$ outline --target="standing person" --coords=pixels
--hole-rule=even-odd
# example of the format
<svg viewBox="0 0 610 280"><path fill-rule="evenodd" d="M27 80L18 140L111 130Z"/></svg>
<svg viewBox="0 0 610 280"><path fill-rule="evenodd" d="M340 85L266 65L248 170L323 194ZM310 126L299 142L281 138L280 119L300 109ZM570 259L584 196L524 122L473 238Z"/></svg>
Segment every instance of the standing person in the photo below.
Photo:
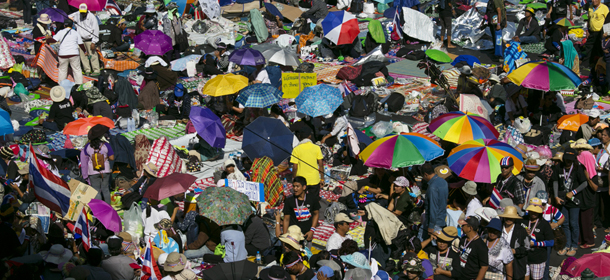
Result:
<svg viewBox="0 0 610 280"><path fill-rule="evenodd" d="M293 149L290 161L293 165L293 177L302 177L306 180L307 186L307 191L317 202L319 198L320 187L324 185L324 173L323 156L320 147L313 143L311 139L313 132L308 126L303 126L298 132L298 136L300 141L298 145Z"/></svg>
<svg viewBox="0 0 610 280"><path fill-rule="evenodd" d="M585 57L582 63L586 66L593 68L596 62L594 57L602 55L602 47L601 43L603 28L604 23L609 12L608 7L604 4L601 3L601 0L592 0L592 4L588 10L588 14L589 20L587 33L586 31L587 40L584 47L585 51Z"/></svg>
<svg viewBox="0 0 610 280"><path fill-rule="evenodd" d="M433 232L441 230L446 224L445 220L446 220L447 213L446 209L448 196L448 185L446 181L435 174L434 169L430 163L425 163L422 167L423 178L428 184L428 189L426 193L424 205L425 204L426 219L423 225L424 234L422 234L423 239L427 239L428 235L432 235Z"/></svg>
<svg viewBox="0 0 610 280"><path fill-rule="evenodd" d="M327 241L326 250L330 252L333 250L338 250L343 242L348 239L352 239L351 235L347 235L347 233L350 229L350 223L355 222L344 213L339 213L335 215L334 222L335 232L329 237Z"/></svg>
<svg viewBox="0 0 610 280"><path fill-rule="evenodd" d="M168 61L171 61L180 58L180 47L177 41L177 37L183 32L183 28L178 11L178 5L174 2L170 2L167 6L168 11L165 15L162 20L163 24L163 32L171 38L172 42L173 49L167 52Z"/></svg>
<svg viewBox="0 0 610 280"><path fill-rule="evenodd" d="M80 56L85 74L93 76L98 76L100 73L100 68L98 55L96 49L96 45L99 40L99 25L97 17L93 13L89 12L86 3L79 4L79 11L70 15L69 18L77 24L77 30L81 37L87 51L80 50Z"/></svg>
<svg viewBox="0 0 610 280"><path fill-rule="evenodd" d="M530 246L530 241L528 233L522 225L522 218L518 214L517 208L513 206L506 206L503 211L499 209L499 217L503 219L502 238L508 243L514 257L513 266L513 279L525 279L526 276L529 276L527 265L528 264L527 257Z"/></svg>
<svg viewBox="0 0 610 280"><path fill-rule="evenodd" d="M68 66L71 67L75 84L79 85L83 83L83 78L79 56L79 52L87 52L86 48L80 34L76 31L72 29L73 21L67 18L64 22L64 29L60 30L53 38L53 40L59 42L58 61L59 59L58 76L58 80L62 81L66 79L68 75Z"/></svg>
<svg viewBox="0 0 610 280"><path fill-rule="evenodd" d="M519 21L517 29L514 37L513 38L514 41L519 42L523 44L534 44L540 42L540 27L537 19L536 19L534 10L531 8L525 8L525 17Z"/></svg>
<svg viewBox="0 0 610 280"><path fill-rule="evenodd" d="M486 243L488 248L489 270L486 273L485 279L513 279L513 270L514 256L508 242L502 237L502 222L497 218L492 218L486 228L488 232Z"/></svg>
<svg viewBox="0 0 610 280"><path fill-rule="evenodd" d="M451 248L451 243L459 236L456 228L452 226L443 228L443 229L440 233L432 237L436 239L436 246L429 246L429 242L423 241L421 246L424 246L424 251L428 254L428 258L433 266L434 268L434 277L442 279L451 278L455 279L459 277L458 270L460 266L459 256L457 252Z"/></svg>
<svg viewBox="0 0 610 280"><path fill-rule="evenodd" d="M548 203L549 196L547 192L543 190L536 192L536 196L542 204L543 213L542 218L548 222L553 230L562 225L565 220L565 218L559 209L552 205Z"/></svg>
<svg viewBox="0 0 610 280"><path fill-rule="evenodd" d="M517 205L519 209L522 209L525 203L525 197L524 188L522 183L517 177L513 175L514 161L511 157L507 156L500 160L501 174L499 174L496 183L495 187L503 198L509 198L513 201L514 205ZM484 199L484 204L488 202L489 198Z"/></svg>
<svg viewBox="0 0 610 280"><path fill-rule="evenodd" d="M48 14L41 14L38 19L33 31L32 30L32 35L35 42L34 43L35 54L37 55L40 51L41 46L46 42L46 40L51 38L52 34L48 27L48 25L52 23L51 19L49 18Z"/></svg>
<svg viewBox="0 0 610 280"><path fill-rule="evenodd" d="M596 144L596 138L592 138L588 143L597 150L598 149L600 150L595 153L597 174L602 181L602 185L599 186L598 191L598 195L596 203L596 208L603 208L603 211L596 211L594 215L600 221L596 221L596 225L601 227L608 228L610 223L610 207L605 206L610 202L608 176L608 167L610 140L610 128L604 128L601 132L600 139L602 144ZM605 232L610 232L610 230L606 228Z"/></svg>
<svg viewBox="0 0 610 280"><path fill-rule="evenodd" d="M549 25L556 20L560 18L568 18L573 21L572 2L571 0L552 0L547 2L547 7L548 13L547 11L546 17L547 21L550 20Z"/></svg>
<svg viewBox="0 0 610 280"><path fill-rule="evenodd" d="M486 13L488 21L488 27L490 28L492 40L494 41L495 49L495 57L503 57L502 38L501 39L502 30L507 24L506 11L503 0L494 0L488 2L487 5ZM497 33L499 33L499 37L495 37Z"/></svg>
<svg viewBox="0 0 610 280"><path fill-rule="evenodd" d="M489 265L488 252L488 248L483 240L478 236L479 226L479 220L475 217L471 217L458 221L464 234L459 243L460 263L461 268L460 279L470 279L483 280L488 269Z"/></svg>
<svg viewBox="0 0 610 280"><path fill-rule="evenodd" d="M455 7L455 0L441 0L438 7L439 15L439 21L441 28L441 32L440 34L441 40L444 44L445 33L447 37L447 48L456 48L451 42L452 26L452 17L456 16Z"/></svg>
<svg viewBox="0 0 610 280"><path fill-rule="evenodd" d="M102 261L101 268L110 274L113 280L126 279L134 279L134 269L129 265L136 263L135 261L126 255L122 249L122 245L124 241L120 236L113 235L108 238L107 243L108 247L108 251L111 257L108 258Z"/></svg>
<svg viewBox="0 0 610 280"><path fill-rule="evenodd" d="M293 197L286 199L283 211L285 217L283 223L283 234L287 233L290 225L298 225L308 242L311 241L314 233L318 224L319 210L320 209L319 198L314 196L306 191L308 187L306 179L298 175L293 182L293 189L294 193Z"/></svg>
<svg viewBox="0 0 610 280"><path fill-rule="evenodd" d="M544 278L546 261L548 261L547 254L547 247L552 247L554 244L554 235L550 225L547 221L541 218L543 211L541 207L542 204L538 198L534 197L529 201L529 205L527 209L529 217L526 225L524 220L521 225L525 227L527 232L530 237L530 250L528 253L528 265L530 273L530 279L537 280Z"/></svg>
<svg viewBox="0 0 610 280"><path fill-rule="evenodd" d="M546 189L545 184L541 178L536 175L541 169L536 160L532 159L528 159L526 162L524 167L525 171L523 175L518 175L517 177L522 183L524 194L525 200L525 204L522 209L528 208L528 203L530 198L534 197L539 191L543 191Z"/></svg>
<svg viewBox="0 0 610 280"><path fill-rule="evenodd" d="M114 153L111 146L106 140L105 135L108 131L108 127L98 124L90 129L88 133L89 142L85 146L81 152L81 166L83 177L84 179L88 179L91 187L98 191L98 193L95 198L97 199L101 199L110 204L110 198L109 183L111 170L110 161L114 161Z"/></svg>
<svg viewBox="0 0 610 280"><path fill-rule="evenodd" d="M571 148L575 149L578 155L577 158L578 162L584 166L584 174L587 181L587 186L581 191L582 195L582 200L580 204L579 224L580 232L580 248L587 249L593 247L595 244L595 238L592 230L594 227L593 220L593 216L595 208L596 193L600 184L598 180L595 162L595 157L587 150L592 150L592 148L585 139L580 139L571 144Z"/></svg>

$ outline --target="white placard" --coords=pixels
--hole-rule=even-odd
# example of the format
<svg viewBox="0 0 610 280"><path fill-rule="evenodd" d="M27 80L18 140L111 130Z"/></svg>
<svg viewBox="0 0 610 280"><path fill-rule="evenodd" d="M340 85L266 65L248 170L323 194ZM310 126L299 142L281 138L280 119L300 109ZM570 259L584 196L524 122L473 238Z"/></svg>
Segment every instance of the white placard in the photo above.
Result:
<svg viewBox="0 0 610 280"><path fill-rule="evenodd" d="M264 188L264 184L256 182L245 181L237 180L233 180L225 179L224 182L225 187L229 187L237 191L246 195L251 201L264 202L265 200Z"/></svg>

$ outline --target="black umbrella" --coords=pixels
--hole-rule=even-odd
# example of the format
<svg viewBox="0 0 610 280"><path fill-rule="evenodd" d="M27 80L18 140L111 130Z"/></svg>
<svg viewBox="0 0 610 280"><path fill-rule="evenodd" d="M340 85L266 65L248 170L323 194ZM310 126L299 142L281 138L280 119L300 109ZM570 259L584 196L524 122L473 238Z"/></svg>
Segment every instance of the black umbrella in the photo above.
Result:
<svg viewBox="0 0 610 280"><path fill-rule="evenodd" d="M258 266L255 264L247 260L235 262L229 263L222 263L217 265L210 269L203 271L203 279L226 280L244 280L255 279L258 271Z"/></svg>

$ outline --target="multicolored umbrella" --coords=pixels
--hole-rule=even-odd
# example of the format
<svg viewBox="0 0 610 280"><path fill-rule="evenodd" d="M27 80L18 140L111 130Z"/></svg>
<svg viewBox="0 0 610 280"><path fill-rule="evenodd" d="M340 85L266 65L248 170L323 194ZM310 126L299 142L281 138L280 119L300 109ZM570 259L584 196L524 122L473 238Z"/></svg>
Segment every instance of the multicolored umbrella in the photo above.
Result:
<svg viewBox="0 0 610 280"><path fill-rule="evenodd" d="M234 224L241 225L246 221L252 212L252 208L248 196L228 187L208 187L201 193L197 199L197 203L200 215L204 216L221 226Z"/></svg>
<svg viewBox="0 0 610 280"><path fill-rule="evenodd" d="M223 75L218 75L207 82L204 86L202 92L203 95L207 95L215 97L233 94L248 86L248 78L241 75L235 75L230 73Z"/></svg>
<svg viewBox="0 0 610 280"><path fill-rule="evenodd" d="M87 7L89 11L101 11L106 7L107 1L105 0L68 0L69 5L74 7L79 8L79 5L83 3L87 4Z"/></svg>
<svg viewBox="0 0 610 280"><path fill-rule="evenodd" d="M324 84L308 87L297 96L295 100L298 112L314 117L327 115L333 113L343 102L343 98L340 90L334 87Z"/></svg>
<svg viewBox="0 0 610 280"><path fill-rule="evenodd" d="M358 25L358 22L355 16L348 12L344 11L334 11L329 13L324 19L321 24L323 29L324 37L328 38L332 42L337 45L352 44L354 40L360 32Z"/></svg>
<svg viewBox="0 0 610 280"><path fill-rule="evenodd" d="M170 37L159 30L146 30L134 38L135 48L141 50L144 54L149 55L163 55L169 51L173 49L172 41L171 37Z"/></svg>
<svg viewBox="0 0 610 280"><path fill-rule="evenodd" d="M208 108L193 106L190 112L189 117L198 134L210 145L216 148L224 148L226 143L226 131L219 117L215 114Z"/></svg>
<svg viewBox="0 0 610 280"><path fill-rule="evenodd" d="M433 134L446 141L459 144L463 143L470 140L486 138L489 139L498 139L499 133L493 125L486 119L475 114L466 114L460 111L443 114L433 120L428 127Z"/></svg>
<svg viewBox="0 0 610 280"><path fill-rule="evenodd" d="M529 62L516 69L507 76L512 82L525 88L534 89L545 91L551 91L568 90L577 88L582 82L579 76L570 69L563 65L554 62L542 61L537 61L535 62Z"/></svg>
<svg viewBox="0 0 610 280"><path fill-rule="evenodd" d="M292 152L294 135L284 124L281 120L267 117L258 117L243 130L243 137L242 148L249 158L253 161L257 158L262 158L263 156L267 156L273 160L274 164L279 165L282 161L290 156Z"/></svg>
<svg viewBox="0 0 610 280"><path fill-rule="evenodd" d="M416 133L401 133L403 134L385 137L377 140L366 147L358 156L363 160L365 165L371 167L385 168L385 169L405 167L422 164L427 161L430 161L443 155L444 150L439 143L428 137L422 134Z"/></svg>
<svg viewBox="0 0 610 280"><path fill-rule="evenodd" d="M566 18L560 18L556 20L553 22L557 25L567 27L571 27L575 26L573 22Z"/></svg>
<svg viewBox="0 0 610 280"><path fill-rule="evenodd" d="M186 192L189 188L195 181L198 178L189 174L175 172L165 177L156 179L154 183L147 188L143 196L144 198L148 198L160 201L164 199L178 194L182 194Z"/></svg>
<svg viewBox="0 0 610 280"><path fill-rule="evenodd" d="M96 199L91 199L88 205L92 213L107 229L116 233L122 231L122 220L115 209L105 201Z"/></svg>
<svg viewBox="0 0 610 280"><path fill-rule="evenodd" d="M558 129L573 131L577 132L582 124L588 122L589 118L587 115L581 114L568 114L570 115L565 115L560 118L557 123L558 123Z"/></svg>
<svg viewBox="0 0 610 280"><path fill-rule="evenodd" d="M467 141L452 150L447 159L450 169L460 177L477 182L484 183L495 183L498 175L501 173L500 160L504 157L509 156L513 158L514 164L513 174L519 174L523 166L523 159L521 154L510 145L493 139L480 139Z"/></svg>
<svg viewBox="0 0 610 280"><path fill-rule="evenodd" d="M83 135L87 135L90 129L95 125L100 124L106 126L110 129L115 128L114 122L110 119L106 117L99 117L95 117L83 118L73 121L69 123L64 127L63 134L70 135L76 135L78 136Z"/></svg>
<svg viewBox="0 0 610 280"><path fill-rule="evenodd" d="M245 107L256 108L265 108L277 103L281 100L283 93L279 89L274 87L270 84L266 83L261 83L248 86L241 90L239 95L236 100Z"/></svg>
<svg viewBox="0 0 610 280"><path fill-rule="evenodd" d="M251 65L249 66L264 65L265 63L265 59L261 52L252 48L248 48L244 47L236 50L232 52L229 56L229 61L234 63L238 65Z"/></svg>

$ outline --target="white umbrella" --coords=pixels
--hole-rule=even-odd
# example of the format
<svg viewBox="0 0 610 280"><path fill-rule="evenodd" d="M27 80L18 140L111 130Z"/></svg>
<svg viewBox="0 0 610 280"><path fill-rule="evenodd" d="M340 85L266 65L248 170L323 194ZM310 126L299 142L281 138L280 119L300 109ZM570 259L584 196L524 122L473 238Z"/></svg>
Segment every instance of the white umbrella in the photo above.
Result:
<svg viewBox="0 0 610 280"><path fill-rule="evenodd" d="M273 62L281 65L288 66L298 66L300 63L299 58L293 49L282 48L279 50L270 49L263 52L263 55L268 62Z"/></svg>
<svg viewBox="0 0 610 280"><path fill-rule="evenodd" d="M296 40L297 39L293 36L288 34L281 34L276 39L271 42L285 48L289 47L293 46L292 45Z"/></svg>
<svg viewBox="0 0 610 280"><path fill-rule="evenodd" d="M218 1L210 0L199 0L199 2L201 6L202 11L207 15L207 17L213 20L217 20L220 19L221 15L221 10Z"/></svg>

